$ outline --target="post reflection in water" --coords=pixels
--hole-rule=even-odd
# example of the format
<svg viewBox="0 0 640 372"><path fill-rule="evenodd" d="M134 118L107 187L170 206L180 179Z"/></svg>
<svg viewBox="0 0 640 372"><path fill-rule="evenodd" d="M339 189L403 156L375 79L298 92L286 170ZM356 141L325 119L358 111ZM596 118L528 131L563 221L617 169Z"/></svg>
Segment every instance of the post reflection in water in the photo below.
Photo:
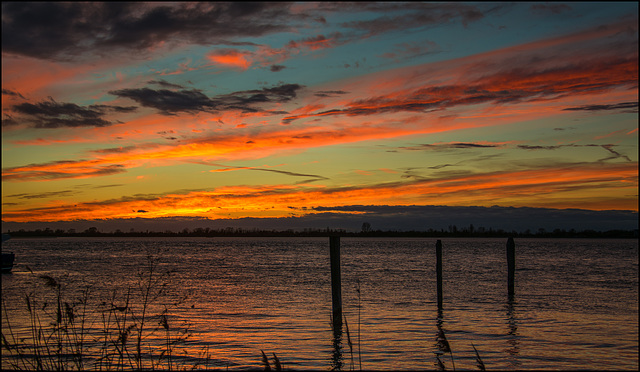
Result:
<svg viewBox="0 0 640 372"><path fill-rule="evenodd" d="M508 354L508 362L511 367L515 368L519 367L522 363L517 358L520 350L520 346L518 328L515 309L516 302L511 297L506 306L507 324L508 328L507 337L507 347L504 351Z"/></svg>
<svg viewBox="0 0 640 372"><path fill-rule="evenodd" d="M449 353L451 358L451 368L455 371L455 366L451 349L447 339L445 333L443 326L443 312L441 307L439 307L437 313L437 319L436 324L438 331L436 335L436 349L434 353L436 357L435 366L440 370L446 370L445 362L442 358L445 353Z"/></svg>
<svg viewBox="0 0 640 372"><path fill-rule="evenodd" d="M341 371L344 365L343 359L342 348L343 350L342 341L342 322L338 321L336 322L332 320L331 324L333 332L333 336L332 340L333 346L330 359L330 370L335 371Z"/></svg>

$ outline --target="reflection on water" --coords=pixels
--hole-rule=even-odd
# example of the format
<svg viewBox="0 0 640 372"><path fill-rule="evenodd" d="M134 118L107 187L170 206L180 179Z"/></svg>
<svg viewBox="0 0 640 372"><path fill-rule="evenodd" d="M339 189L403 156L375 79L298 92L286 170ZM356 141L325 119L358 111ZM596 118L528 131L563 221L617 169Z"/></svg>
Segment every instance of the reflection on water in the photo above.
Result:
<svg viewBox="0 0 640 372"><path fill-rule="evenodd" d="M330 363L330 369L333 371L341 371L344 365L343 357L342 334L342 324L339 322L332 322L333 326L332 350L331 354Z"/></svg>
<svg viewBox="0 0 640 372"><path fill-rule="evenodd" d="M507 347L504 351L509 355L508 361L510 369L517 369L521 366L521 362L517 358L520 350L518 329L515 311L515 301L511 298L508 302L506 306L507 324Z"/></svg>
<svg viewBox="0 0 640 372"><path fill-rule="evenodd" d="M637 369L638 365L638 240L516 239L516 300L505 303L506 292L505 239L442 239L444 262L443 273L445 310L437 311L434 239L346 239L341 240L343 313L353 330L361 329L362 338L357 337L358 359L366 370L428 370L434 368L434 336L442 331L451 347L456 368L476 370L474 344L488 369ZM122 306L128 288L134 289L139 270L150 248L157 252L158 270L171 273L171 283L164 288L162 301L149 308L152 314L160 314L168 304L167 325L178 332L180 324L189 324L190 337L172 356L172 361L188 369L197 365L234 370L260 369L261 349L276 354L286 369L348 370L353 364L345 328L331 329L331 295L328 238L190 238L86 239L60 238L56 239L13 239L8 242L17 256L13 274L2 276L3 316L9 316L13 329L29 329L24 294L33 291L33 278L43 274L64 280L70 299L76 298L87 285L91 287L92 303L107 302L117 289L117 306ZM145 347L166 348L166 331L156 318L152 326L159 329ZM450 370L451 355L437 354ZM189 294L189 298L180 307L171 306ZM7 352L2 353L2 367L7 368ZM99 312L93 326L100 330ZM6 322L3 317L2 331L6 334ZM615 354L615 365L607 363Z"/></svg>
<svg viewBox="0 0 640 372"><path fill-rule="evenodd" d="M445 354L449 353L451 364L451 368L455 371L455 364L453 356L453 352L449 343L446 337L446 333L442 323L444 323L443 316L443 312L440 301L438 301L438 308L436 322L436 326L438 331L436 335L436 340L435 349L434 353L436 357L436 365L439 370L446 370L446 366L443 360Z"/></svg>

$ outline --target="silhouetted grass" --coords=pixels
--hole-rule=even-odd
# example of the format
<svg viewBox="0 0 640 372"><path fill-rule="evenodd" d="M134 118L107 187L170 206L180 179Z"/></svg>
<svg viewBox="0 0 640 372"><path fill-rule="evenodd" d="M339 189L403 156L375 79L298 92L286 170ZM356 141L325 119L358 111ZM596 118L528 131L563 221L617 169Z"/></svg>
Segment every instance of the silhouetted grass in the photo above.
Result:
<svg viewBox="0 0 640 372"><path fill-rule="evenodd" d="M436 338L436 347L438 350L436 353L436 366L438 370L445 371L446 367L440 356L446 353L449 353L451 358L452 370L455 371L455 365L452 350L450 345L443 330L439 328ZM486 369L485 365L480 355L475 346L471 344L475 354L476 360L476 364L477 368L481 371L485 371Z"/></svg>
<svg viewBox="0 0 640 372"><path fill-rule="evenodd" d="M262 362L264 369L264 371L272 371L271 365L268 358L265 353L261 349L262 358ZM281 371L282 369L282 364L279 359L275 353L273 353L274 361L273 359L274 366L273 370L277 371Z"/></svg>
<svg viewBox="0 0 640 372"><path fill-rule="evenodd" d="M89 304L90 288L83 289L80 299L70 300L64 291L62 280L48 275L40 275L35 277L46 292L37 294L36 288L24 296L28 319L28 334L21 334L14 328L3 298L4 322L2 333L3 357L12 368L18 370L110 370L177 369L185 366L177 365L173 359L177 347L189 338L189 329L183 324L174 324L169 309L180 305L184 298L170 306L161 305L162 311L151 312L164 297L170 278L170 272L158 273L154 258L149 254L146 267L139 272L137 287L127 288L125 296L120 299L115 288L109 299L93 306ZM206 349L204 354L208 363L210 356ZM159 345L160 334L164 340L164 345Z"/></svg>
<svg viewBox="0 0 640 372"><path fill-rule="evenodd" d="M477 368L478 366L479 370L484 371L486 370L485 367L484 363L481 358L477 350L473 344L471 344L474 350L476 356Z"/></svg>
<svg viewBox="0 0 640 372"><path fill-rule="evenodd" d="M438 348L441 353L449 353L450 355L453 370L455 370L455 365L452 350L444 332L442 329L439 329L436 340L438 344L436 344ZM438 355L436 356L438 363L438 367L444 368L444 366Z"/></svg>

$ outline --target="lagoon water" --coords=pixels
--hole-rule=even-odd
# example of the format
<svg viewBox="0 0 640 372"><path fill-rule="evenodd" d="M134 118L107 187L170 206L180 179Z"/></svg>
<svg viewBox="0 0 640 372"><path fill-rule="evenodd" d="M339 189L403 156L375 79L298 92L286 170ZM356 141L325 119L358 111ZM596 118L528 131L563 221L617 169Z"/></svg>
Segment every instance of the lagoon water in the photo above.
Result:
<svg viewBox="0 0 640 372"><path fill-rule="evenodd" d="M165 295L153 300L148 313L155 314L167 307L172 340L190 336L177 345L172 358L173 368L205 367L232 370L261 369L261 349L270 357L275 353L287 369L323 370L338 369L397 370L436 370L436 335L441 328L447 336L457 370L477 370L474 345L488 370L531 369L563 370L582 369L614 370L638 368L638 240L552 239L516 239L516 282L514 302L507 299L506 239L443 238L444 306L440 315L436 307L435 238L341 238L343 310L354 347L352 355L345 332L337 341L331 328L331 301L329 238L89 238L13 239L3 244L3 249L16 252L16 266L11 274L2 274L2 332L25 335L29 328L25 293L48 295L37 276L47 275L57 279L68 299L77 298L84 287L90 287L90 303L124 305L128 288L131 302L139 301L139 274L144 272L151 254L157 273L169 272ZM163 348L167 333L162 329L145 338L145 346ZM88 334L98 337L101 321L94 321ZM2 368L10 368L10 357L3 349ZM447 353L440 358L450 370L451 355ZM98 320L102 314L96 311L88 315Z"/></svg>

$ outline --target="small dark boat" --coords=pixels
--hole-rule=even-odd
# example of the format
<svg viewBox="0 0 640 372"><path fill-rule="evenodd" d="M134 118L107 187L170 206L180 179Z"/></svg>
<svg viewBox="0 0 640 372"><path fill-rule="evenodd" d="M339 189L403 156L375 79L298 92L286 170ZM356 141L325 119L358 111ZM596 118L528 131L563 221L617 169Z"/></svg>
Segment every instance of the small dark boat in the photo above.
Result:
<svg viewBox="0 0 640 372"><path fill-rule="evenodd" d="M14 262L15 258L15 254L12 252L2 252L2 268L1 266L2 273L6 273L11 272ZM2 243L10 239L10 236L7 234L2 234Z"/></svg>

